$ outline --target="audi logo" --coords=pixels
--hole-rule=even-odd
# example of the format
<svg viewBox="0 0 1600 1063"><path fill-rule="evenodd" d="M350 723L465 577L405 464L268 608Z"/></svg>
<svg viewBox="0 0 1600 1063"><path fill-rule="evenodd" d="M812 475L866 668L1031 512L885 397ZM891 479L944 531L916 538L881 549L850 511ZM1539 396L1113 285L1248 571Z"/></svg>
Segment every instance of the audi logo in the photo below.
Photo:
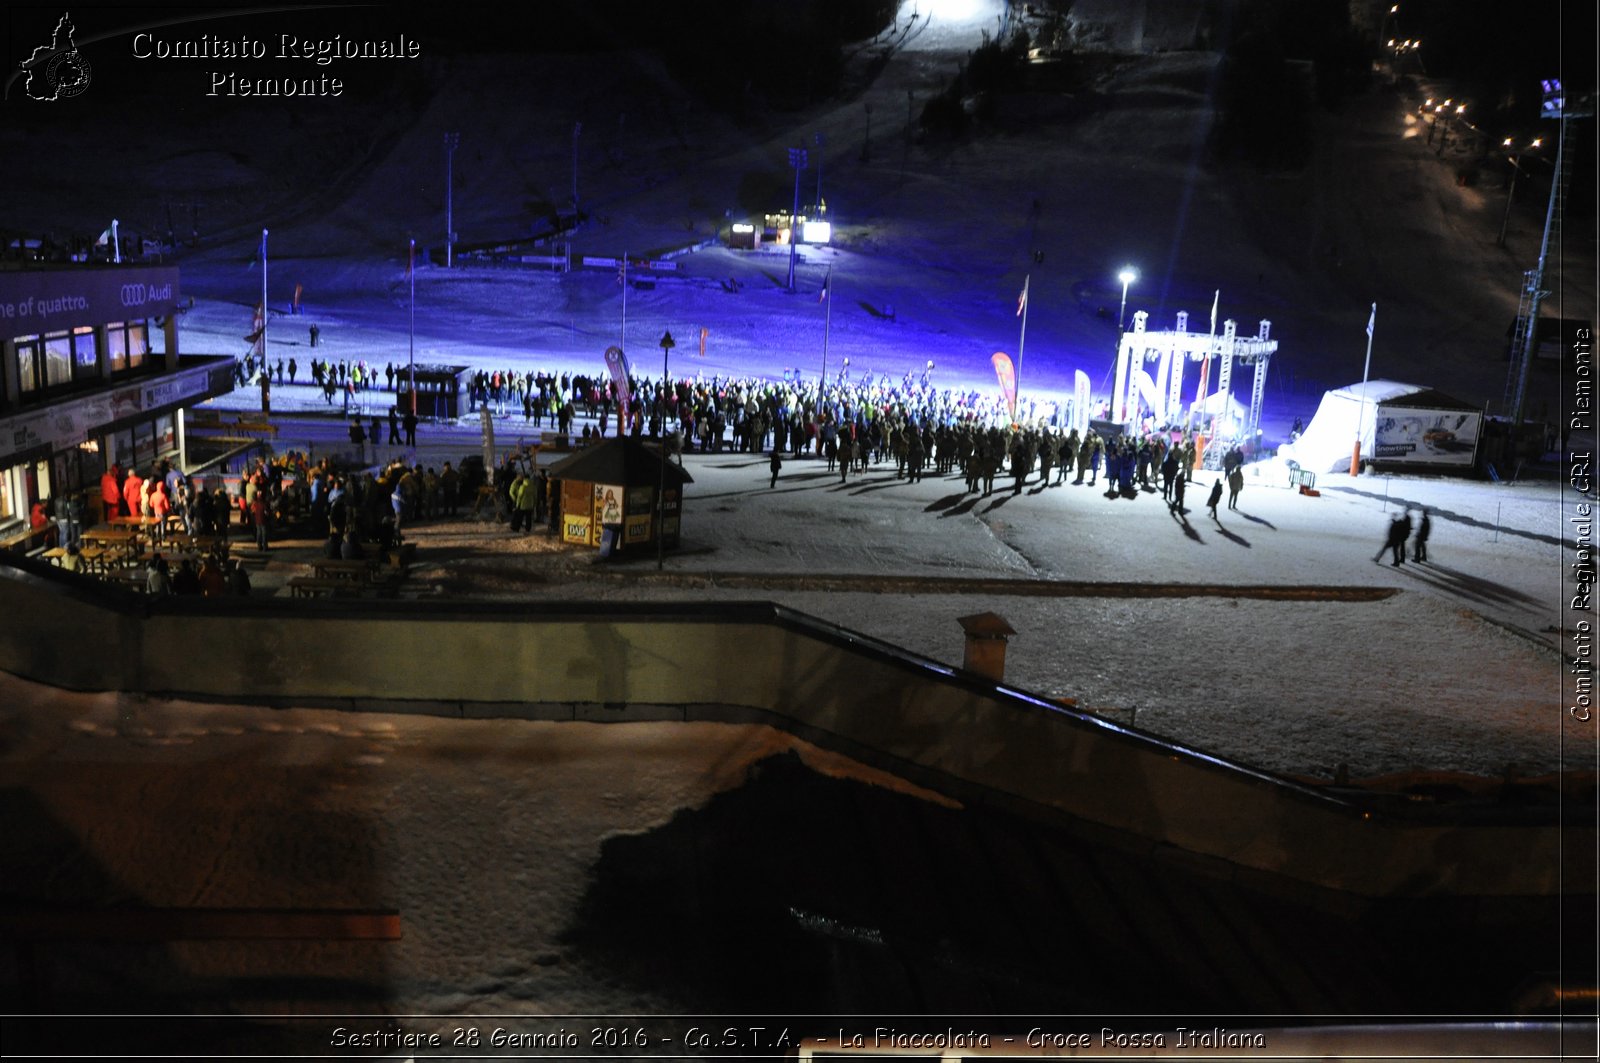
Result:
<svg viewBox="0 0 1600 1063"><path fill-rule="evenodd" d="M120 290L121 304L125 307L142 306L151 301L172 298L172 286L169 284L158 287L140 283L123 284Z"/></svg>

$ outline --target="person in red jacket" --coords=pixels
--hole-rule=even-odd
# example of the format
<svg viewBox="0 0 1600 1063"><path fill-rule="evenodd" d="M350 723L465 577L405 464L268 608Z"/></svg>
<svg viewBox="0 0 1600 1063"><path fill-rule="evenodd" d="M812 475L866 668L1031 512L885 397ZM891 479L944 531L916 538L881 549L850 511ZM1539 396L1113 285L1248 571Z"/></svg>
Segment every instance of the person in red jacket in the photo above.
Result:
<svg viewBox="0 0 1600 1063"><path fill-rule="evenodd" d="M152 542L164 542L166 520L171 511L171 505L170 500L166 494L164 482L160 480L152 480L152 485L149 493L151 505L151 515L156 521L151 531Z"/></svg>
<svg viewBox="0 0 1600 1063"><path fill-rule="evenodd" d="M136 470L131 470L123 484L124 514L132 516L137 516L141 514L141 493L143 482Z"/></svg>
<svg viewBox="0 0 1600 1063"><path fill-rule="evenodd" d="M119 514L122 501L121 485L119 482L121 475L120 465L115 463L101 476L101 494L103 505L103 519L108 519Z"/></svg>
<svg viewBox="0 0 1600 1063"><path fill-rule="evenodd" d="M257 489L249 506L249 515L255 531L257 549L264 552L269 549L268 523L270 512L266 503L265 492Z"/></svg>

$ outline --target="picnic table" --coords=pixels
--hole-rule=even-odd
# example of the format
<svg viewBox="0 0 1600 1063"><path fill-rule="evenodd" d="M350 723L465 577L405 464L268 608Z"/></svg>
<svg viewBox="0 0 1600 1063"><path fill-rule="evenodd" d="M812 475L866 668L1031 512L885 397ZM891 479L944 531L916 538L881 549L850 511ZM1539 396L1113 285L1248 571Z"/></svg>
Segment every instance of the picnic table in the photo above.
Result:
<svg viewBox="0 0 1600 1063"><path fill-rule="evenodd" d="M104 548L91 545L80 547L79 553L83 570L91 573L103 571L111 552ZM41 556L49 562L59 567L64 567L64 561L68 551L63 547L54 547L44 552Z"/></svg>
<svg viewBox="0 0 1600 1063"><path fill-rule="evenodd" d="M168 538L169 544L201 554L216 552L225 558L230 551L230 540L225 536L203 535L185 535L181 533Z"/></svg>
<svg viewBox="0 0 1600 1063"><path fill-rule="evenodd" d="M106 563L137 557L141 547L141 537L139 532L127 527L96 527L83 530L80 535L84 543L99 548Z"/></svg>

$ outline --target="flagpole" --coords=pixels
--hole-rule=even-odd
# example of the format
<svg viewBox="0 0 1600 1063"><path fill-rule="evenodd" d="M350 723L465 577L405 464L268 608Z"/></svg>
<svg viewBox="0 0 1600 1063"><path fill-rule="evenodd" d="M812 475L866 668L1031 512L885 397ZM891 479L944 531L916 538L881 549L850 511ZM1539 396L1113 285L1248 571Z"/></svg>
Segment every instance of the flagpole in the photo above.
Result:
<svg viewBox="0 0 1600 1063"><path fill-rule="evenodd" d="M1011 415L1013 424L1017 422L1017 409L1020 393L1020 372L1025 342L1031 273L1025 276L1025 282L1021 300L1021 314L1022 320L1019 338L1018 353L1014 370L1014 386Z"/></svg>
<svg viewBox="0 0 1600 1063"><path fill-rule="evenodd" d="M415 269L414 265L415 247L415 238L409 240L408 271L410 282L410 330L408 360L408 367L411 414L414 418L417 413L417 394L415 384L414 353L415 329Z"/></svg>
<svg viewBox="0 0 1600 1063"><path fill-rule="evenodd" d="M1207 396L1210 363L1216 344L1216 327L1220 296L1220 288L1214 291L1214 299L1210 322L1210 331L1207 350L1202 362L1202 368L1198 384L1196 403L1200 408L1201 431L1204 432L1204 402ZM1185 422L1185 433L1189 432L1193 426L1194 418L1194 408L1192 405Z"/></svg>
<svg viewBox="0 0 1600 1063"><path fill-rule="evenodd" d="M268 231L265 227L262 231L261 248L262 270L262 293L261 304L262 312L260 337L262 384L262 414L270 414L269 392L270 388L270 371L268 367L267 344L267 324L269 312L267 302L267 243Z"/></svg>
<svg viewBox="0 0 1600 1063"><path fill-rule="evenodd" d="M823 289L823 299L826 304L825 309L825 330L822 363L821 387L825 388L827 359L830 333L831 329L831 308L832 304L831 281L831 266L825 278Z"/></svg>
<svg viewBox="0 0 1600 1063"><path fill-rule="evenodd" d="M1360 471L1361 427L1364 420L1364 410L1375 326L1376 302L1371 307L1367 329L1367 343L1363 374L1362 393L1358 410L1358 417L1355 434L1350 471L1350 476L1358 476Z"/></svg>
<svg viewBox="0 0 1600 1063"><path fill-rule="evenodd" d="M620 274L622 289L622 300L621 321L618 346L625 352L626 348L625 338L627 295L627 280L626 275L628 260L628 252L625 250L621 265Z"/></svg>

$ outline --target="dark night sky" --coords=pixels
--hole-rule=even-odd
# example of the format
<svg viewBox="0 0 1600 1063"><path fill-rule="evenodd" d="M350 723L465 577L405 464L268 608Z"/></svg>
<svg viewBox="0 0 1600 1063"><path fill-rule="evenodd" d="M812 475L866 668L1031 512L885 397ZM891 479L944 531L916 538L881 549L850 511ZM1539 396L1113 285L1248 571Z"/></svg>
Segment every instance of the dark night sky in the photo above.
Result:
<svg viewBox="0 0 1600 1063"><path fill-rule="evenodd" d="M431 57L463 51L549 52L647 46L684 62L733 65L766 63L809 33L831 33L844 40L870 36L895 7L894 0L621 0L602 5L589 0L540 0L532 4L394 3L324 5L215 4L183 7L134 3L35 3L8 5L0 21L10 71L43 40L63 10L72 12L81 39L169 20L227 13L228 17L160 30L173 36L272 34L294 30L309 36L389 36L402 31L420 40ZM1538 82L1564 69L1569 88L1593 88L1595 81L1596 16L1593 4L1545 0L1403 0L1395 32L1423 39L1427 75L1455 80L1486 109L1509 98L1527 122L1536 119ZM115 37L83 47L95 66L127 67L157 79L174 71L131 59L128 37Z"/></svg>

